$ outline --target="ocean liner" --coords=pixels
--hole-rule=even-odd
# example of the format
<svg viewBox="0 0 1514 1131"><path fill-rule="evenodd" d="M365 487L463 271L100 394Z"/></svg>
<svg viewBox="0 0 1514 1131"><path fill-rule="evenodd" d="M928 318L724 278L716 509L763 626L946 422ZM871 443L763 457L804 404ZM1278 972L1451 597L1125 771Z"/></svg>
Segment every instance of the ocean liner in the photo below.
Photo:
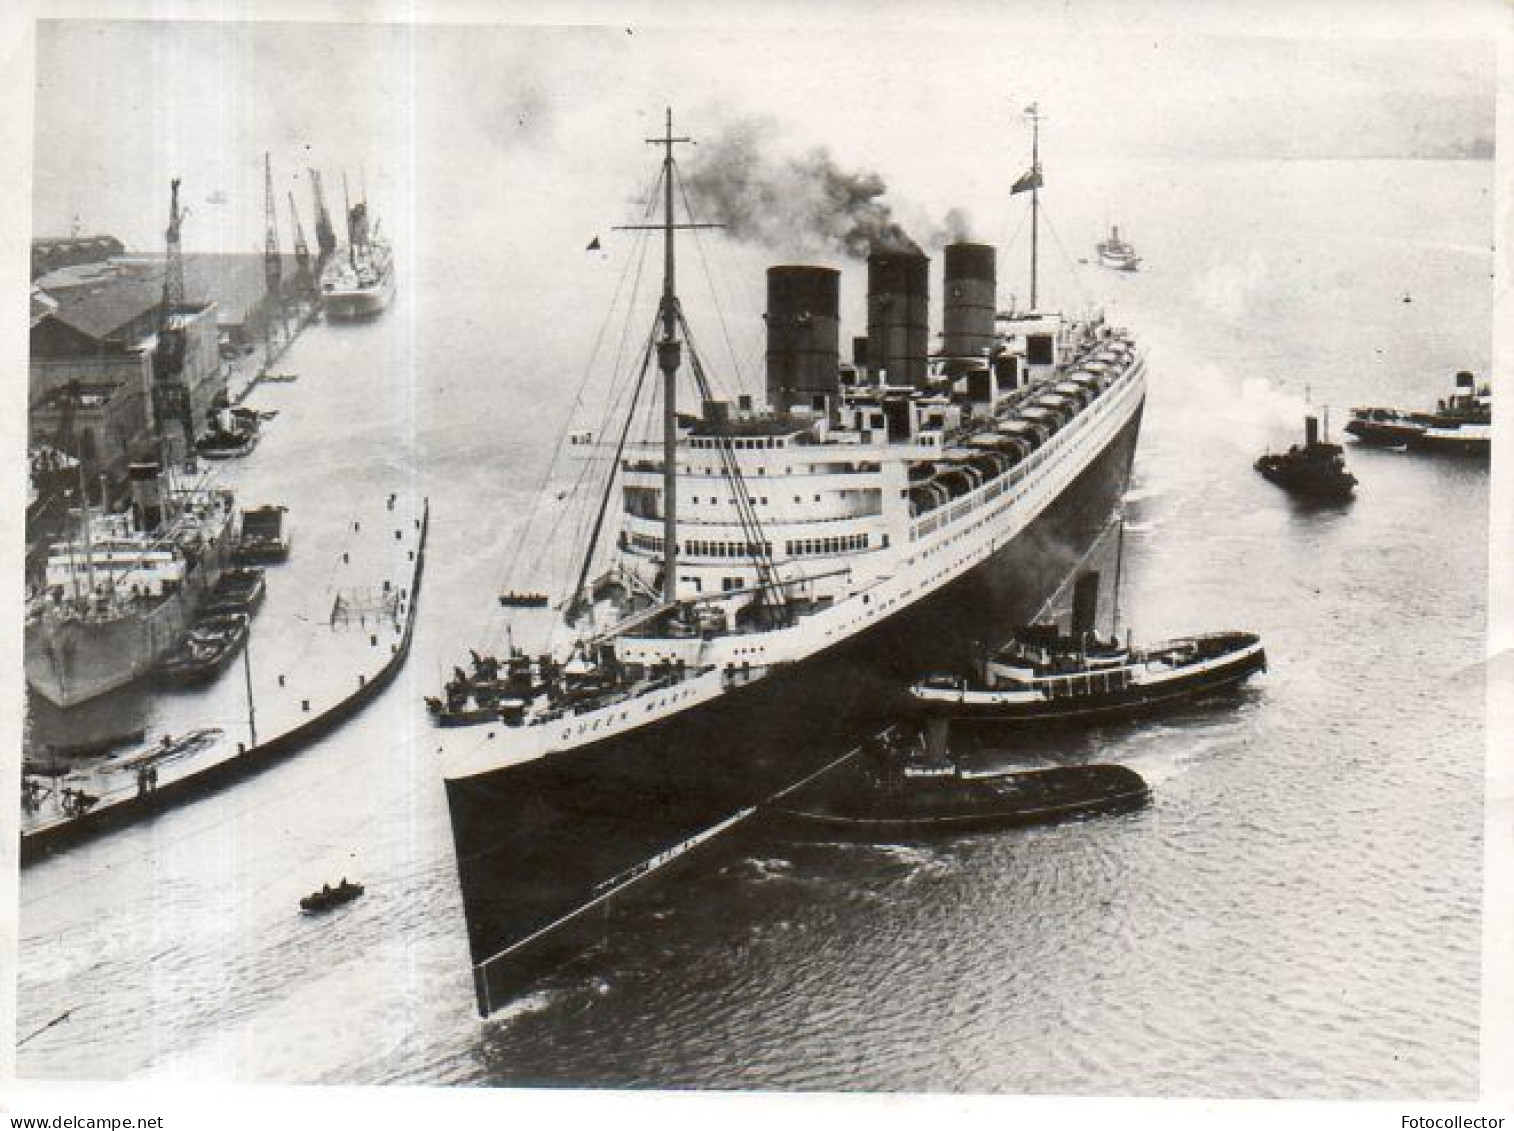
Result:
<svg viewBox="0 0 1514 1131"><path fill-rule="evenodd" d="M642 355L638 392L654 358L660 372L660 436L635 443L629 424L600 441L614 453L595 523L590 546L560 597L576 640L556 653L474 651L428 706L446 785L480 1012L486 1016L539 971L571 953L574 937L621 892L746 818L767 799L803 780L900 707L909 681L948 661L971 626L1024 623L1099 532L1127 482L1145 399L1145 361L1128 334L1096 316L1079 322L1038 307L1033 266L1029 310L997 311L995 248L967 242L946 246L942 348L928 350L929 259L911 246L876 247L868 260L868 330L851 365L838 360L839 272L816 266L776 266L767 271L767 406L718 400L692 343L675 285L675 232L673 205L678 176L669 114L658 191L664 261L663 294ZM699 392L698 412L680 413L677 392L686 354L688 375ZM1040 185L1038 151L1025 178L1035 219Z"/></svg>
<svg viewBox="0 0 1514 1131"><path fill-rule="evenodd" d="M395 293L394 263L391 248L380 232L380 224L370 225L367 201L347 205L348 244L346 256L332 255L323 268L320 287L322 306L328 318L339 320L357 320L375 317L388 307Z"/></svg>
<svg viewBox="0 0 1514 1131"><path fill-rule="evenodd" d="M165 485L159 464L145 461L130 467L133 501L130 512L111 513L83 510L77 533L49 547L43 581L27 605L24 640L26 677L31 689L53 704L67 709L147 676L157 661L183 638L208 593L231 562L238 526L232 491L197 485Z"/></svg>

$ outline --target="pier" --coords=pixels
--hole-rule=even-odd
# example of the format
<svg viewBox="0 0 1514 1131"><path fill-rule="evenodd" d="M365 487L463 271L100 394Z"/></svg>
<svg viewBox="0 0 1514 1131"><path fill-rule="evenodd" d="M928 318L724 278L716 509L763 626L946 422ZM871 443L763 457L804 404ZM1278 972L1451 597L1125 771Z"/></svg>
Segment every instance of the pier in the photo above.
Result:
<svg viewBox="0 0 1514 1131"><path fill-rule="evenodd" d="M363 506L343 528L313 532L306 575L324 577L324 585L285 582L278 566L268 569L269 597L253 621L249 642L241 655L204 694L154 693L182 701L171 715L200 724L152 733L145 745L72 762L65 773L25 777L20 839L23 863L89 835L151 815L263 767L323 735L366 704L391 681L408 655L423 572L429 504L410 505L394 493Z"/></svg>

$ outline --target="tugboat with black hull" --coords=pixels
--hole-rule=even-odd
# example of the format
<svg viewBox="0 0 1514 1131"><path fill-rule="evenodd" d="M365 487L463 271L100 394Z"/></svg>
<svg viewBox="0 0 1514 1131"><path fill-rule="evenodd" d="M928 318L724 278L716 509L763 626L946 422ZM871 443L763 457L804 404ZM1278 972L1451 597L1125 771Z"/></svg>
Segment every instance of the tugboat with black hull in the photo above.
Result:
<svg viewBox="0 0 1514 1131"><path fill-rule="evenodd" d="M950 724L939 718L917 731L905 725L894 725L867 740L847 758L765 806L763 829L799 840L816 837L867 841L921 840L1133 811L1150 801L1150 787L1136 771L1121 765L1097 763L981 773L966 771L946 749Z"/></svg>
<svg viewBox="0 0 1514 1131"><path fill-rule="evenodd" d="M1294 444L1284 453L1267 453L1255 460L1255 468L1264 478L1293 494L1320 501L1342 502L1350 499L1357 484L1356 478L1347 470L1341 446L1320 438L1319 419L1310 414L1305 420L1305 442L1302 446Z"/></svg>
<svg viewBox="0 0 1514 1131"><path fill-rule="evenodd" d="M974 243L947 246L943 354L928 356L929 259L907 243L877 244L869 260L867 361L842 367L838 348L839 272L808 265L768 270L768 408L715 400L705 366L693 352L675 285L675 143L669 116L659 189L664 279L656 320L630 380L639 393L654 357L661 373L660 438L634 443L630 414L609 436L586 549L556 600L576 638L559 652L479 654L429 703L449 804L480 1011L486 1016L538 970L573 952L571 927L641 880L672 865L895 715L908 676L941 664L967 623L1021 622L1103 527L1128 478L1145 399L1146 363L1128 333L1095 317L1080 321L1039 308L1033 270L1029 311L997 314L993 247ZM679 382L686 348L699 414L679 413ZM1034 231L1041 177L1037 153L1029 186ZM560 508L555 493L544 492L544 509Z"/></svg>
<svg viewBox="0 0 1514 1131"><path fill-rule="evenodd" d="M1034 623L1017 631L1006 646L986 659L979 670L965 677L935 675L913 684L909 692L918 710L927 717L950 720L953 726L1001 728L1091 724L1152 714L1233 689L1266 667L1265 651L1259 637L1248 632L1226 631L1175 639L1139 648L1119 639L1118 629L1107 639L1098 637L1095 626L1099 573L1087 572L1077 577L1070 632L1051 622Z"/></svg>

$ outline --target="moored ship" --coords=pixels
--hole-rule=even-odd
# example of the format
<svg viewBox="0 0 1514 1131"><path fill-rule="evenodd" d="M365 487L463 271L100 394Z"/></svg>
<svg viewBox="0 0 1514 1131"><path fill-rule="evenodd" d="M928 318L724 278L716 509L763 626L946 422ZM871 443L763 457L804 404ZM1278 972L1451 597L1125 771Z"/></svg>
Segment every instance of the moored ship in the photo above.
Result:
<svg viewBox="0 0 1514 1131"><path fill-rule="evenodd" d="M375 317L386 309L392 300L396 289L392 250L376 223L371 226L366 200L361 200L347 208L348 244L346 255L334 254L325 265L320 282L321 304L328 318L338 320L359 320Z"/></svg>
<svg viewBox="0 0 1514 1131"><path fill-rule="evenodd" d="M1029 311L998 313L994 248L965 242L946 247L942 351L928 354L929 260L912 246L875 247L868 261L868 338L851 366L839 362L839 271L804 265L768 270L767 406L718 400L691 345L673 280L675 164L670 120L662 169L664 289L640 375L655 356L661 375L661 437L638 444L621 428L591 541L560 604L578 636L564 654L478 653L429 702L448 795L480 1010L486 1016L535 970L559 957L559 940L582 916L749 815L762 801L814 772L840 745L899 705L902 680L942 664L967 621L1024 617L1041 602L1104 521L1127 480L1145 399L1145 361L1128 334L1097 317L1079 321L1038 308L1033 275ZM680 415L676 394L686 346L700 401L698 414ZM617 482L620 516L608 519Z"/></svg>
<svg viewBox="0 0 1514 1131"><path fill-rule="evenodd" d="M146 676L162 656L181 641L234 552L237 524L232 492L224 489L164 485L159 464L148 462L132 465L133 508L127 513L82 512L78 534L50 546L42 588L29 600L25 623L25 666L29 687L58 707L74 706Z"/></svg>

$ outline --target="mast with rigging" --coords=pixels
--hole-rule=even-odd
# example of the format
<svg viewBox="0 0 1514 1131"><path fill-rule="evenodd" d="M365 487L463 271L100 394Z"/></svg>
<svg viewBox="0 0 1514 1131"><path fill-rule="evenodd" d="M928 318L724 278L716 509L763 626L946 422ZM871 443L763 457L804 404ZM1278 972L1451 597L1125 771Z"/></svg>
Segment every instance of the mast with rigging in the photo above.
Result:
<svg viewBox="0 0 1514 1131"><path fill-rule="evenodd" d="M681 364L682 342L677 334L681 318L676 289L675 230L721 227L717 224L675 223L673 214L674 144L693 144L692 138L673 136L671 107L666 109L664 136L645 139L647 143L664 147L662 178L664 216L661 223L653 225L621 225L616 230L657 230L664 234L664 280L657 318L662 334L656 344L658 364L663 380L662 442L663 454L663 602L671 605L677 598L677 374Z"/></svg>

